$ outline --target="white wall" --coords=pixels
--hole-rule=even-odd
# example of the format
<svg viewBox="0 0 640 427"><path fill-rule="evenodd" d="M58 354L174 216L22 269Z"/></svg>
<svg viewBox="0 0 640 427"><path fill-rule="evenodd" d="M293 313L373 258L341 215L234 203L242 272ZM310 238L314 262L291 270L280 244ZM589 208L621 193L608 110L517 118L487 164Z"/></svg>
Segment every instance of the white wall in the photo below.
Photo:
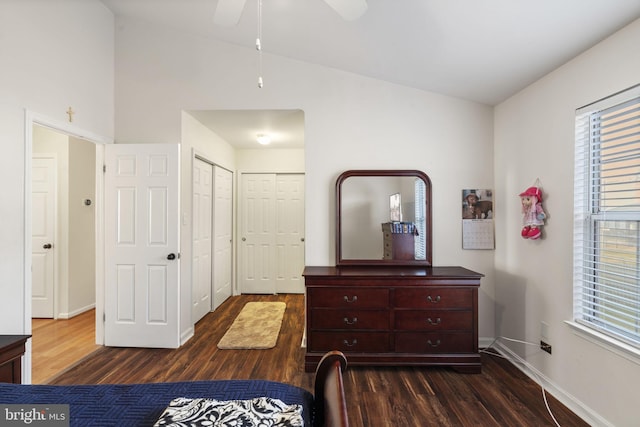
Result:
<svg viewBox="0 0 640 427"><path fill-rule="evenodd" d="M620 426L638 425L638 399L637 386L640 382L640 360L631 361L574 334L564 322L572 319L572 256L574 121L576 109L640 82L640 21L636 21L624 29L496 107L495 118L495 184L498 201L496 208L496 312L497 335L539 343L541 322L549 324L548 341L554 350L551 356L534 348L508 344L510 348L547 377L577 405L583 404L590 408L593 423ZM543 187L544 205L548 215L544 239L539 241L524 240L520 237L521 217L518 194L534 183L538 177Z"/></svg>
<svg viewBox="0 0 640 427"><path fill-rule="evenodd" d="M305 161L305 149L241 149L237 151L237 166L240 173L246 172L261 173L304 173Z"/></svg>
<svg viewBox="0 0 640 427"><path fill-rule="evenodd" d="M66 110L71 105L75 111L74 126L107 137L113 136L114 74L114 17L103 4L96 0L59 0L54 2L47 0L17 1L0 1L0 50L2 57L0 72L0 141L2 148L0 159L0 182L12 184L3 186L0 207L0 260L0 333L28 333L32 328L25 315L25 192L25 109L63 123L67 120Z"/></svg>
<svg viewBox="0 0 640 427"><path fill-rule="evenodd" d="M491 107L383 82L263 53L264 89L258 89L256 83L256 51L176 32L138 21L118 18L116 34L116 141L121 142L180 142L182 111L232 109L301 109L305 112L306 234L306 264L311 265L332 265L334 261L334 187L337 176L346 169L366 168L423 170L430 176L433 185L434 263L438 265L462 265L485 274L480 293L480 337L494 337L493 288L493 251L462 251L461 245L460 196L462 188L491 188L493 183L493 111Z"/></svg>

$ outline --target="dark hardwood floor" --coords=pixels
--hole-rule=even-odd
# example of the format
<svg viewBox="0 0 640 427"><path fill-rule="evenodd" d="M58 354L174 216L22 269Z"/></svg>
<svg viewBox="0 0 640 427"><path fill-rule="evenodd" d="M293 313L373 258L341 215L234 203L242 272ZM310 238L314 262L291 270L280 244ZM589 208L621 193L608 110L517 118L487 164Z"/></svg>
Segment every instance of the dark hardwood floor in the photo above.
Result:
<svg viewBox="0 0 640 427"><path fill-rule="evenodd" d="M304 327L304 297L300 295L242 295L228 300L214 312L207 315L196 325L194 338L178 349L101 348L74 366L51 380L50 384L128 383L240 378L273 380L289 383L312 391L313 373L304 373L304 350L301 346ZM350 425L354 427L363 426L555 426L544 404L540 387L507 361L495 356L482 354L483 368L481 374L461 374L446 368L354 367L343 373ZM287 306L277 346L268 350L220 350L215 346L242 308L248 301L284 301ZM588 425L548 394L550 406L559 424L564 427Z"/></svg>

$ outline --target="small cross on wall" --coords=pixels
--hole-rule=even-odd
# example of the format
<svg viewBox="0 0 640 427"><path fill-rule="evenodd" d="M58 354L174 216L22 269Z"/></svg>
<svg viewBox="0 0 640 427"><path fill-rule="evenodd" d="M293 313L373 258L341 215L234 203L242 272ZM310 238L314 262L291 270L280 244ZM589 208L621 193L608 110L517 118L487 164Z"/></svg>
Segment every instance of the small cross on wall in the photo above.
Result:
<svg viewBox="0 0 640 427"><path fill-rule="evenodd" d="M66 113L68 116L69 123L73 121L73 115L75 114L75 110L74 112L70 106L66 112Z"/></svg>

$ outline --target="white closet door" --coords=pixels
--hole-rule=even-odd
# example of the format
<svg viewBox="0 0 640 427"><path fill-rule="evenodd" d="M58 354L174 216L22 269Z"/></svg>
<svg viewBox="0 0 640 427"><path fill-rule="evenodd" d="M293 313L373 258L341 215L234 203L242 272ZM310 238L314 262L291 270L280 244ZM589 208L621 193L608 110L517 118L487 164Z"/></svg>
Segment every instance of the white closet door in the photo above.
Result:
<svg viewBox="0 0 640 427"><path fill-rule="evenodd" d="M275 174L243 174L241 190L242 198L240 257L240 288L242 293L271 294L276 293L274 270L275 262Z"/></svg>
<svg viewBox="0 0 640 427"><path fill-rule="evenodd" d="M233 212L232 208L233 174L229 171L218 166L214 166L214 208L213 273L213 309L217 308L223 302L232 295L232 246Z"/></svg>
<svg viewBox="0 0 640 427"><path fill-rule="evenodd" d="M302 274L304 266L304 232L305 228L304 219L304 174L278 174L276 180L276 279L276 293L304 293L304 282Z"/></svg>
<svg viewBox="0 0 640 427"><path fill-rule="evenodd" d="M193 167L193 248L192 281L193 285L192 292L192 320L194 324L212 310L212 225L213 181L213 166L195 157Z"/></svg>
<svg viewBox="0 0 640 427"><path fill-rule="evenodd" d="M304 264L304 174L243 174L241 189L242 200L241 208L240 277L240 288L242 293L304 293L304 284L301 276Z"/></svg>

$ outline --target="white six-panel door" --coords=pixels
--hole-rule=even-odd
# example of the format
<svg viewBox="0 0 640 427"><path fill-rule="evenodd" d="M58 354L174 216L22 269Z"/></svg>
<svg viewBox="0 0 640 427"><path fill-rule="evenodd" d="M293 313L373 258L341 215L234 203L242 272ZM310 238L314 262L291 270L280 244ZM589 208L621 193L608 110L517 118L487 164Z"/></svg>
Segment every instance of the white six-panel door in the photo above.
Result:
<svg viewBox="0 0 640 427"><path fill-rule="evenodd" d="M41 318L54 318L54 283L55 277L54 265L56 206L56 159L52 157L32 158L32 317Z"/></svg>
<svg viewBox="0 0 640 427"><path fill-rule="evenodd" d="M240 288L242 293L272 294L276 293L274 271L275 251L275 174L243 174L241 188L242 194L241 223L240 262Z"/></svg>
<svg viewBox="0 0 640 427"><path fill-rule="evenodd" d="M179 205L179 146L175 144L112 144L105 147L105 342L107 346L146 347L179 348Z"/></svg>
<svg viewBox="0 0 640 427"><path fill-rule="evenodd" d="M212 252L213 248L212 233L213 175L213 166L195 157L193 165L193 231L192 298L192 320L194 324L212 310Z"/></svg>
<svg viewBox="0 0 640 427"><path fill-rule="evenodd" d="M232 295L232 240L233 218L232 202L233 184L233 173L219 166L214 166L214 182L215 186L214 193L214 243L213 250L214 254L213 303L213 309L217 308L223 302Z"/></svg>

